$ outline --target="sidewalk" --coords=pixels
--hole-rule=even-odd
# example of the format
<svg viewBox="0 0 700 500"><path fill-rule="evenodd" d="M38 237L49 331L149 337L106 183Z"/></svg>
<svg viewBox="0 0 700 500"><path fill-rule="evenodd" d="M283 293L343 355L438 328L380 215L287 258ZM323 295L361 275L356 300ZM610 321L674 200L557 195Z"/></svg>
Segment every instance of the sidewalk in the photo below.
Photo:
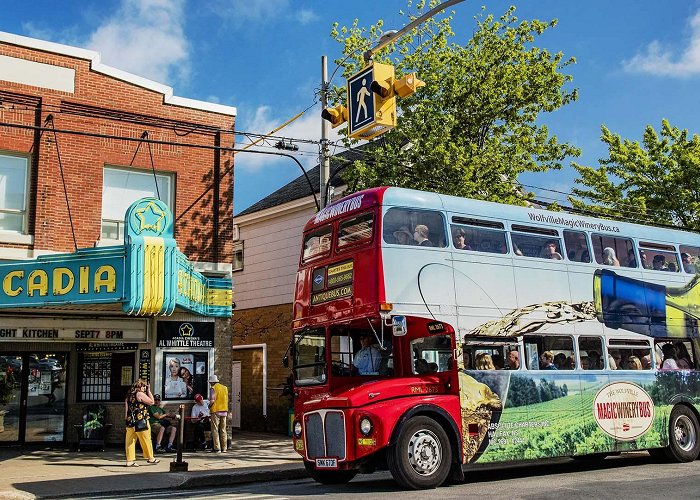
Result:
<svg viewBox="0 0 700 500"><path fill-rule="evenodd" d="M156 455L162 461L156 465L148 465L141 459L140 450L137 446L140 467L128 468L124 466L125 460L123 448L107 448L104 452L94 451L80 452L57 449L0 448L0 498L9 499L56 498L70 496L78 496L92 493L113 494L153 490L186 488L299 478L307 476L300 456L293 451L291 438L279 435L242 432L235 432L232 437L233 443L232 449L224 454L197 452L183 453L183 460L189 463L189 472L170 472L170 462L176 460L176 454Z"/></svg>

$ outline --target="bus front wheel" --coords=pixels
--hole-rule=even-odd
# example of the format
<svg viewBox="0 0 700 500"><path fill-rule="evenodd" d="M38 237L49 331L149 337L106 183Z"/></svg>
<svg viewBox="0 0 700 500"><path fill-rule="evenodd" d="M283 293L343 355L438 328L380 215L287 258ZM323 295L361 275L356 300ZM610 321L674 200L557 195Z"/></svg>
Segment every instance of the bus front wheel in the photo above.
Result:
<svg viewBox="0 0 700 500"><path fill-rule="evenodd" d="M452 455L450 444L447 435L442 427L432 419L424 416L417 416L409 420L402 428L395 444L388 450L387 459L389 469L394 479L402 486L412 489L425 489L438 487L445 481L450 470Z"/></svg>
<svg viewBox="0 0 700 500"><path fill-rule="evenodd" d="M309 476L316 481L322 484L330 485L337 484L346 484L357 475L358 471L354 470L316 470L313 464L305 461L304 465Z"/></svg>
<svg viewBox="0 0 700 500"><path fill-rule="evenodd" d="M668 459L677 462L690 462L695 460L698 456L700 452L700 431L697 417L690 409L685 406L679 405L672 410L669 422L669 446L665 449L665 453Z"/></svg>

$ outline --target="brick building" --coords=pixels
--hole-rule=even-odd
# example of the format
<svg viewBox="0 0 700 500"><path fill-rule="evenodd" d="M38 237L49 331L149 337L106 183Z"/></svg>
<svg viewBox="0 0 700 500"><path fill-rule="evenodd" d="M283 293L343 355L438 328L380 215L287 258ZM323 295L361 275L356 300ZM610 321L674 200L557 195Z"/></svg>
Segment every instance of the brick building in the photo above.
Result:
<svg viewBox="0 0 700 500"><path fill-rule="evenodd" d="M236 307L233 322L233 361L234 373L240 373L240 387L233 386L236 397L240 402L240 421L242 429L288 432L288 409L292 406L289 398L282 395L282 389L291 373L290 369L283 366L282 361L291 340L292 308L296 276L301 248L303 227L317 210L306 176L302 175L235 216L234 221L238 235L234 250L235 256L233 274L236 291ZM357 156L351 152L345 152L332 162L331 173L341 169ZM332 199L342 197L346 187L340 176L336 175L331 178L333 188ZM308 176L317 197L319 192L319 166L308 171Z"/></svg>
<svg viewBox="0 0 700 500"><path fill-rule="evenodd" d="M145 196L159 197L172 215L174 240L199 277L230 277L232 264L233 158L229 151L219 149L233 146L236 108L174 96L172 88L101 64L96 52L0 32L0 262L40 260L82 249L124 245L125 213L131 203ZM14 308L5 303L0 310L0 332L11 332L0 338L0 387L10 372L17 381L12 395L0 404L5 420L0 442L73 441L72 424L80 421L87 404L104 403L114 428L108 436L108 441L123 442L123 396L125 388L138 375L148 376L156 392L167 392L166 383L174 358L193 375L186 394L164 395L168 403L191 402L194 391L207 391L206 375L216 372L224 384L231 386L231 317L214 317L177 307L165 316L125 314L120 305L66 303L58 306ZM15 332L36 332L58 324L76 335L48 341L22 337ZM186 323L202 332L206 340L195 346L178 338L178 328ZM118 325L133 336L133 341L105 342L104 335ZM18 282L8 275L3 279L4 291L19 292ZM89 340L76 338L88 329L98 335Z"/></svg>

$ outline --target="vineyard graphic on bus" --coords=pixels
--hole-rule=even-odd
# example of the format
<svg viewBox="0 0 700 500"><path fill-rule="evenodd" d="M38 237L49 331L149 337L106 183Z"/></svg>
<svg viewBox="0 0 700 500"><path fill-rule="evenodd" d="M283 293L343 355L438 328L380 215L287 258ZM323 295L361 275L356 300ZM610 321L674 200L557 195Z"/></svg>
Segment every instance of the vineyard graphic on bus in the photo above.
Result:
<svg viewBox="0 0 700 500"><path fill-rule="evenodd" d="M463 424L463 449L465 462L495 462L654 448L665 446L668 416L672 407L671 401L677 394L698 394L700 390L700 375L694 371L627 372L623 380L612 381L606 372L570 373L558 371L530 373L512 370L477 370L468 365L480 348L469 350L467 340L471 338L511 338L541 332L549 326L597 321L612 329L635 333L641 336L687 339L697 342L700 313L700 275L682 287L669 287L619 275L610 270L598 269L593 276L593 301L576 303L556 301L522 307L473 329L467 335L460 351L460 400Z"/></svg>

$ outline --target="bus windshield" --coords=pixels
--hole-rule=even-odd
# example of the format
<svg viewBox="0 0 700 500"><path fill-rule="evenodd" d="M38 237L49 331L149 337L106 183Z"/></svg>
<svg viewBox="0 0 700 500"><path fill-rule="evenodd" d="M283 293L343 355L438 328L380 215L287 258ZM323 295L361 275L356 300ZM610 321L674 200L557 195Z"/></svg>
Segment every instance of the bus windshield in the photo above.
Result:
<svg viewBox="0 0 700 500"><path fill-rule="evenodd" d="M295 334L294 347L294 363L293 367L295 382L298 385L312 385L321 384L326 381L326 375L325 348L326 344L325 333L324 329L307 329Z"/></svg>

